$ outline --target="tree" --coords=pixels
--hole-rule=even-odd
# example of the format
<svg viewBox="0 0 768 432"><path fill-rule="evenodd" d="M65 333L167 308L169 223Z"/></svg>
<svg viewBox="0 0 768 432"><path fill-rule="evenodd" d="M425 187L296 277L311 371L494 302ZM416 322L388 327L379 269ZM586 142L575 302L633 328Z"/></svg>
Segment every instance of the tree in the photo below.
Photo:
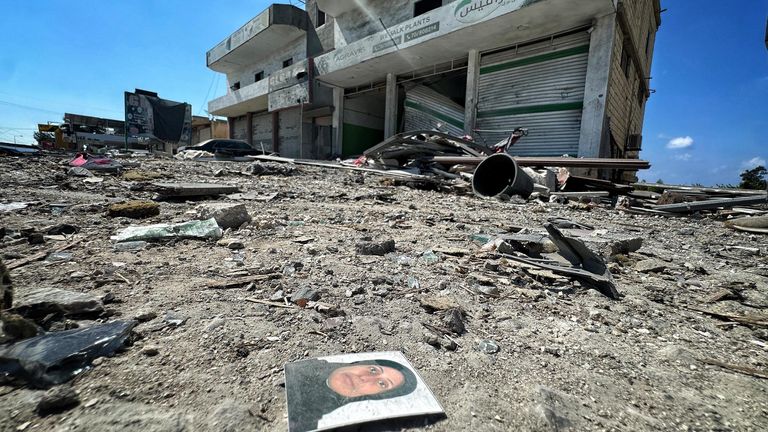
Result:
<svg viewBox="0 0 768 432"><path fill-rule="evenodd" d="M744 171L740 176L742 180L739 187L743 189L764 190L768 189L768 170L763 166L759 166L753 169Z"/></svg>

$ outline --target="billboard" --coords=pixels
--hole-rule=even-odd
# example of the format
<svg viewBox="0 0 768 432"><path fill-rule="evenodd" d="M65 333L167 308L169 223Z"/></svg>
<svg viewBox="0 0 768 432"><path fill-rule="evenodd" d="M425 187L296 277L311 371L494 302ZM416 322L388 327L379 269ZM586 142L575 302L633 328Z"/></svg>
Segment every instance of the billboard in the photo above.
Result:
<svg viewBox="0 0 768 432"><path fill-rule="evenodd" d="M133 93L125 92L126 136L148 139L155 139L178 146L191 144L192 128L192 110L190 104L177 102L161 99L154 93L137 90Z"/></svg>

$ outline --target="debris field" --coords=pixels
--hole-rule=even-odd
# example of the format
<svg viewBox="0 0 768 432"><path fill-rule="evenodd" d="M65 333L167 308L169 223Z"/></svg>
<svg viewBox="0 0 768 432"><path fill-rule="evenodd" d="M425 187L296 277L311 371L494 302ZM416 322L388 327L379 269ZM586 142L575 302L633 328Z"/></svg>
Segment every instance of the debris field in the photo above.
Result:
<svg viewBox="0 0 768 432"><path fill-rule="evenodd" d="M597 201L480 198L365 172L269 162L207 162L146 158L125 160L124 172L71 172L58 156L0 159L0 257L9 269L14 289L13 312L35 321L32 330L55 344L58 332L78 335L113 324L122 336L131 331L122 348L80 359L71 375L56 384L67 369L27 376L25 384L0 374L0 431L284 431L287 427L283 364L308 358L371 351L401 351L421 374L445 409L446 418L420 418L370 426L370 430L587 431L759 431L768 429L768 236L732 229L717 210L684 217L626 211ZM593 252L606 271L598 276L618 293L594 285L592 279L559 270L548 255L573 238ZM1 333L0 364L10 358L8 347L23 343ZM749 211L764 215L765 204Z"/></svg>

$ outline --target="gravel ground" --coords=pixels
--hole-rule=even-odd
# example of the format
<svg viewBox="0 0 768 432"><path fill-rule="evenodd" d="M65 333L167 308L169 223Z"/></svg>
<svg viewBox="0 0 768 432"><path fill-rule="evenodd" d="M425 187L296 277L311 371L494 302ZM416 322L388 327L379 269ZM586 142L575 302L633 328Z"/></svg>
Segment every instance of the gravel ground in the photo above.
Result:
<svg viewBox="0 0 768 432"><path fill-rule="evenodd" d="M376 430L579 431L768 431L768 332L765 324L741 325L701 313L699 309L734 315L764 315L768 300L767 237L731 231L718 218L669 218L625 214L608 207L483 200L467 195L396 186L380 177L347 171L299 167L290 175L242 176L246 164L141 159L139 171L163 176L162 181L209 182L239 186L244 193L264 197L277 193L272 200L160 201L160 214L140 221L106 216L109 203L153 197L122 177L105 175L99 184L68 176L61 160L49 157L38 159L0 158L0 202L31 202L28 208L0 213L0 226L10 233L65 223L80 227L82 242L71 248L70 262L38 261L11 271L17 296L30 289L57 288L112 298L98 321L141 318L133 345L113 357L96 360L94 368L70 382L80 404L61 413L41 417L35 410L45 391L0 386L0 431L64 431L213 431L288 430L282 365L300 359L344 353L401 350L417 368L447 412L444 419L419 419L382 425ZM481 249L479 233L494 237L513 231L544 232L543 224L554 215L595 226L596 238L631 237L644 239L639 251L606 257L622 298L614 301L574 281L522 267ZM187 240L157 243L140 252L117 252L108 238L127 226L193 220L197 207L210 202L244 202L254 221L238 230L226 230L223 242ZM445 327L444 313L421 306L426 301L452 304L463 312L466 333L441 336L424 326ZM314 289L331 309L280 308L248 300L278 301L304 288ZM36 247L7 237L0 245L5 263L65 244L66 240L51 238ZM358 254L358 242L395 240L395 252L382 256ZM226 289L209 289L209 285L264 274L256 283ZM711 364L715 361L763 372L763 377ZM499 345L497 354L482 353L477 346L488 339ZM187 320L179 327L162 325L168 313ZM68 204L63 212L55 212L57 203ZM229 249L231 242L242 243L243 249Z"/></svg>

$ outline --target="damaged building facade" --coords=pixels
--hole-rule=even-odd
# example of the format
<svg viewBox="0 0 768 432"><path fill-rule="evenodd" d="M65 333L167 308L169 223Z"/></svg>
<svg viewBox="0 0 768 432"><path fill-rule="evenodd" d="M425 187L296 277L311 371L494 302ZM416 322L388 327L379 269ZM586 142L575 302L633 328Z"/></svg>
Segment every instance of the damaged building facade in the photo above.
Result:
<svg viewBox="0 0 768 432"><path fill-rule="evenodd" d="M355 155L400 131L435 129L458 135L471 135L478 142L490 145L505 139L514 128L527 128L530 133L509 151L519 156L559 156L636 158L640 152L645 104L650 95L650 73L656 33L661 23L660 0L527 0L394 0L309 0L304 10L289 5L273 4L207 53L207 67L227 75L228 94L209 103L209 113L229 118L230 136L288 157L321 158Z"/></svg>

